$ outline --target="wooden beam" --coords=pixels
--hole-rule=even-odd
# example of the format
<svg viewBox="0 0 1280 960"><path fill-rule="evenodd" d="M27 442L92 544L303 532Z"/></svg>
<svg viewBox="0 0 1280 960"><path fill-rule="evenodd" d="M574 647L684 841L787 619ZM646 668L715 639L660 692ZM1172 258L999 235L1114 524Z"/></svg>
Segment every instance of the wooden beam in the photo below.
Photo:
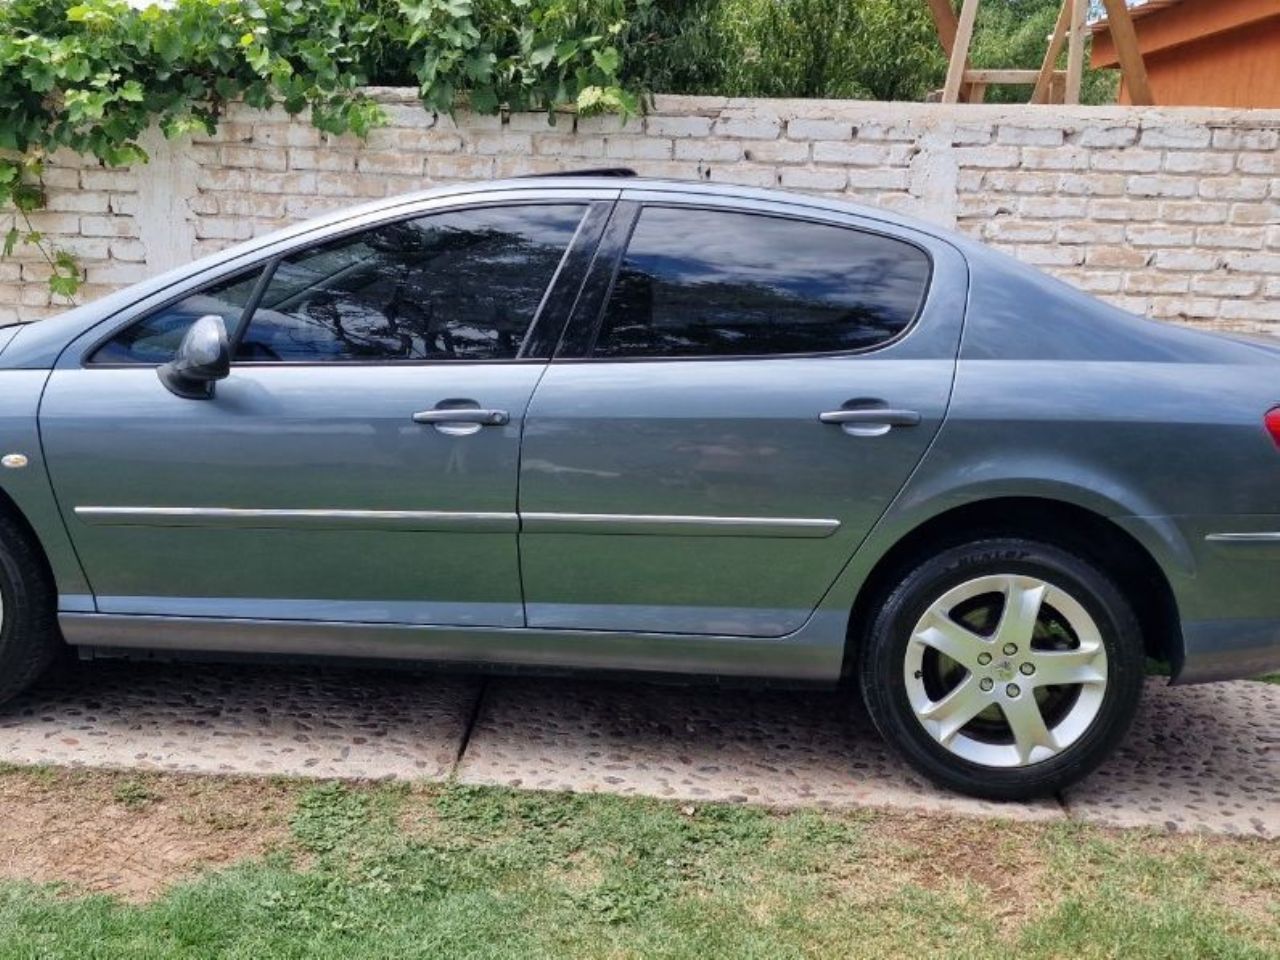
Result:
<svg viewBox="0 0 1280 960"><path fill-rule="evenodd" d="M971 44L979 0L964 0L951 55L943 96L943 103L958 103L969 49Z"/></svg>
<svg viewBox="0 0 1280 960"><path fill-rule="evenodd" d="M947 57L951 57L954 47L958 24L957 18L951 5L951 0L928 0L941 45Z"/></svg>
<svg viewBox="0 0 1280 960"><path fill-rule="evenodd" d="M998 85L1029 85L1037 82L1040 75L1040 70L1022 69L970 69L964 71L963 78L966 83L976 83ZM1064 74L1064 71L1050 71L1050 77L1055 73Z"/></svg>
<svg viewBox="0 0 1280 960"><path fill-rule="evenodd" d="M1068 57L1066 87L1064 100L1066 104L1079 104L1083 73L1086 8L1088 0L1066 0L1072 7L1070 33L1068 41Z"/></svg>
<svg viewBox="0 0 1280 960"><path fill-rule="evenodd" d="M1065 42L1071 14L1071 0L1064 0L1051 36L1047 52L1039 73L1031 100L1033 104L1050 102L1055 68Z"/></svg>
<svg viewBox="0 0 1280 960"><path fill-rule="evenodd" d="M1153 105L1154 101L1143 56L1139 46L1135 28L1125 0L1104 0L1107 13L1109 31L1114 43L1131 103L1135 105Z"/></svg>
<svg viewBox="0 0 1280 960"><path fill-rule="evenodd" d="M954 49L956 35L958 28L958 21L950 0L928 0L940 43L949 61ZM959 98L966 102L972 102L974 98L972 90L967 83L962 85ZM968 58L965 65L968 69Z"/></svg>

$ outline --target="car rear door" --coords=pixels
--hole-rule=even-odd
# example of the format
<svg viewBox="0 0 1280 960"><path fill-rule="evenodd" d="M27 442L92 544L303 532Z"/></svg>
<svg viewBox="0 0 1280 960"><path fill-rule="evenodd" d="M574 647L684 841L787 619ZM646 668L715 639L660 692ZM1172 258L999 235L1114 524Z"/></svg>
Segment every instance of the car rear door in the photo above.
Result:
<svg viewBox="0 0 1280 960"><path fill-rule="evenodd" d="M39 420L53 487L102 613L501 626L524 624L516 545L518 445L527 403L546 365L612 205L609 195L541 191L446 202L344 236L299 244L264 264L148 305L95 341L73 344L50 377ZM208 401L179 398L164 388L155 373L195 317L218 313L232 326L235 354L231 372Z"/></svg>
<svg viewBox="0 0 1280 960"><path fill-rule="evenodd" d="M965 261L951 245L905 228L787 204L632 191L618 205L561 348L534 395L526 420L520 480L521 554L527 621L531 627L781 637L800 627L917 465L943 420L951 391L967 287Z"/></svg>

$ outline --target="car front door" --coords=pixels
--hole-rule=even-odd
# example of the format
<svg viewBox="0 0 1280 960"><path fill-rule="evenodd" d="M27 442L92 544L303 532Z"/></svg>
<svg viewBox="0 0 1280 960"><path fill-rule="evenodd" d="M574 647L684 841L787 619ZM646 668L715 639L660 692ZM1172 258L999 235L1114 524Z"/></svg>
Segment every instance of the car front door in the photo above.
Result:
<svg viewBox="0 0 1280 960"><path fill-rule="evenodd" d="M794 632L805 621L919 462L944 418L951 390L967 288L967 270L954 247L907 229L775 203L708 206L709 200L635 193L618 205L561 350L535 393L526 419L520 490L522 571L528 624L537 627L774 637Z"/></svg>
<svg viewBox="0 0 1280 960"><path fill-rule="evenodd" d="M87 346L72 345L51 376L40 410L41 429L55 492L102 613L519 627L524 621L518 568L516 495L519 442L525 410L585 272L611 203L567 193L563 199L447 205L318 243L299 244L264 263L152 307ZM179 398L155 374L196 316L219 314L231 330L234 363L209 400Z"/></svg>

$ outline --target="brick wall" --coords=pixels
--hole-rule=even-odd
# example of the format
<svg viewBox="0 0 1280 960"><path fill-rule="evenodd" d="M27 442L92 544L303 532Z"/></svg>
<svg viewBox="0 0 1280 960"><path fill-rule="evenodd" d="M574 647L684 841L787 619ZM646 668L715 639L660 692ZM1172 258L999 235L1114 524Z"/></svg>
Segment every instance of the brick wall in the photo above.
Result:
<svg viewBox="0 0 1280 960"><path fill-rule="evenodd" d="M829 194L904 211L964 231L1127 308L1159 318L1237 329L1280 330L1280 111L976 106L660 97L647 117L630 119L561 117L553 127L543 115L432 117L405 90L376 90L392 121L365 141L325 135L281 113L234 106L216 137L172 144L150 136L151 164L129 171L107 170L68 155L56 157L45 175L50 203L32 220L56 244L76 252L87 272L82 300L284 224L367 199L455 181L606 164L631 166L644 174L787 188ZM0 262L0 321L37 319L57 311L44 285L45 269L33 250Z"/></svg>

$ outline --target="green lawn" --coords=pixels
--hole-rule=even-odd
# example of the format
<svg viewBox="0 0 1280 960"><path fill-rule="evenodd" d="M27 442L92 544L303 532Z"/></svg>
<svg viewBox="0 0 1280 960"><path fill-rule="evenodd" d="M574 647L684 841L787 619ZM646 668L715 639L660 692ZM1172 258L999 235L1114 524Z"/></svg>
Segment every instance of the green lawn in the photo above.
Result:
<svg viewBox="0 0 1280 960"><path fill-rule="evenodd" d="M162 814L195 830L225 830L231 843L253 818L257 795L277 797L277 834L265 853L172 885L150 900L131 903L62 886L6 881L0 885L0 957L246 957L464 957L509 958L618 957L760 958L889 956L1020 957L1274 957L1280 954L1280 843L870 812L780 814L753 808L467 788L281 784L206 780L193 789L176 777L139 777L0 771L0 794L10 798L10 817L23 817L18 788L43 794L55 815L84 792L86 829L126 829Z"/></svg>

